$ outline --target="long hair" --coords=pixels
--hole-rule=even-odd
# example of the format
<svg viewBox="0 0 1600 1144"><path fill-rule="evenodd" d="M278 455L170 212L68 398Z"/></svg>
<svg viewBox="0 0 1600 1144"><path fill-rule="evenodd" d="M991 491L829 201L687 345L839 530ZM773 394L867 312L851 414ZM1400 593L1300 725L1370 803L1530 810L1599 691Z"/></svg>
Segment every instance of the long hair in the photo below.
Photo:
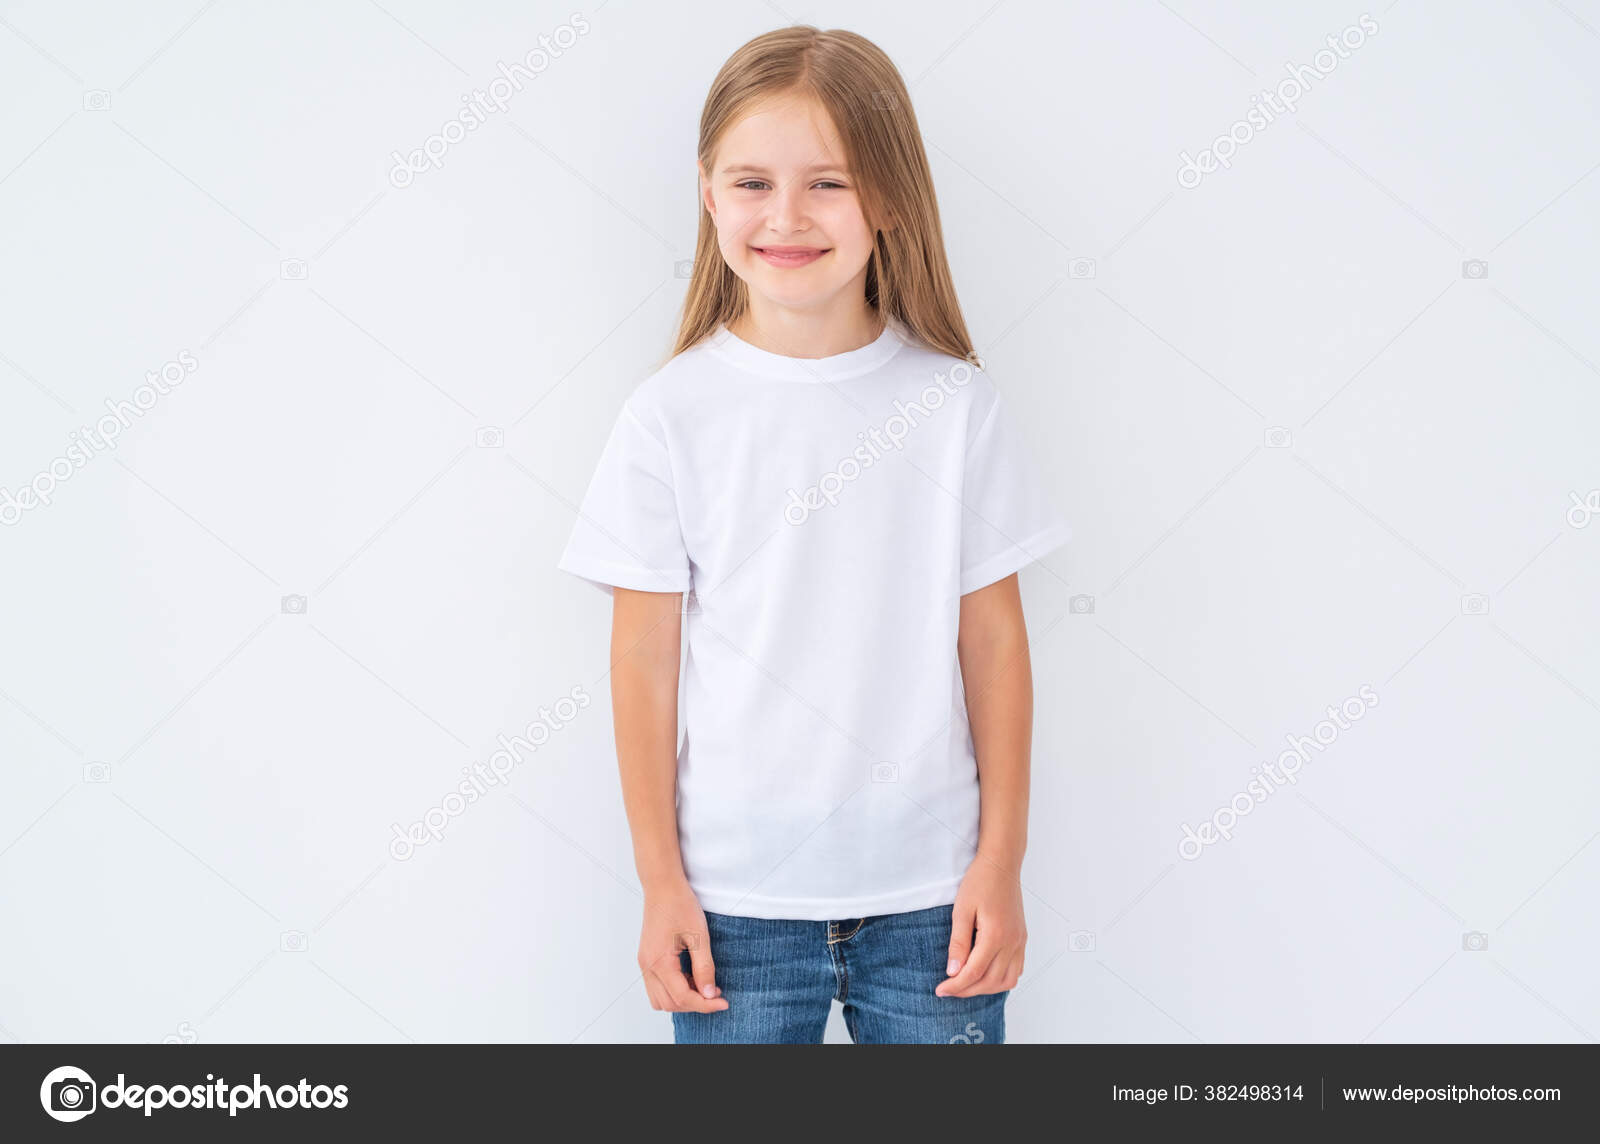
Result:
<svg viewBox="0 0 1600 1144"><path fill-rule="evenodd" d="M723 134L757 103L772 96L792 94L813 97L828 114L837 130L874 240L865 282L866 300L885 322L890 317L927 346L980 366L961 313L948 266L933 183L919 129L905 84L890 58L872 42L853 32L794 25L761 35L739 48L726 62L709 90L701 118L697 154L704 170L710 172ZM721 257L714 221L702 202L692 270L672 357L692 347L723 325L741 317L748 304L748 289Z"/></svg>

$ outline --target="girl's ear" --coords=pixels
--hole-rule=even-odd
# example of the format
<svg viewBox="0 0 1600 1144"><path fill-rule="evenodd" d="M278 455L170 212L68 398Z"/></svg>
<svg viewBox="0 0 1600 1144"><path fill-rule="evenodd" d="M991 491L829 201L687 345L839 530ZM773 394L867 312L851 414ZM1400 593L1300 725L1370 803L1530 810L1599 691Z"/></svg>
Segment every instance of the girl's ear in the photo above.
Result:
<svg viewBox="0 0 1600 1144"><path fill-rule="evenodd" d="M710 184L702 165L697 160L696 169L700 187L700 195L703 205L710 216L715 220L716 212L714 198Z"/></svg>

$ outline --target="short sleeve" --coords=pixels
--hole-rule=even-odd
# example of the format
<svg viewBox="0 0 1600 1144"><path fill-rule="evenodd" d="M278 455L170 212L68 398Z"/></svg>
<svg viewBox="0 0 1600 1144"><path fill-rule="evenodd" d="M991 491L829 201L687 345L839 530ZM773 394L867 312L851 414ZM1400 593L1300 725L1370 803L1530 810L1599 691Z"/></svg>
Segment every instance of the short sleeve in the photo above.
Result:
<svg viewBox="0 0 1600 1144"><path fill-rule="evenodd" d="M968 444L964 470L960 586L963 595L1003 579L1064 544L1072 534L1046 492L1011 413L997 391L985 419Z"/></svg>
<svg viewBox="0 0 1600 1144"><path fill-rule="evenodd" d="M595 584L609 593L613 587L656 592L683 592L690 588L689 560L682 537L668 449L645 425L631 407L625 404L605 445L558 567Z"/></svg>

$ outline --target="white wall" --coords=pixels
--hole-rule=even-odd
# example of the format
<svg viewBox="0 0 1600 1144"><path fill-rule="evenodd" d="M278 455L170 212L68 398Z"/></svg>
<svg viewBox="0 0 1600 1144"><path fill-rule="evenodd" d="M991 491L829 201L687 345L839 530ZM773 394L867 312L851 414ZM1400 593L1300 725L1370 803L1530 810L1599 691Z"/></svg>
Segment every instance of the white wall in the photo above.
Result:
<svg viewBox="0 0 1600 1144"><path fill-rule="evenodd" d="M1014 403L1077 533L1071 547L1024 575L1038 694L1026 974L1008 1009L1012 1041L1593 1040L1600 1028L1595 899L1600 867L1600 532L1572 502L1600 488L1600 4L1398 2L1369 12L1378 30L1195 188L1179 185L1180 152L1198 153L1365 10L1352 4L1083 3L663 4L619 0L580 10L590 30L485 124L403 188L390 182L391 152L412 150L574 8L530 3L6 3L0 17L0 488L26 485L150 371L193 354L185 380L0 534L0 1034L21 1041L670 1041L669 1018L650 1009L634 963L640 905L612 758L604 597L552 568L617 405L666 349L694 236L693 139L704 90L733 47L788 18L858 30L885 46L913 85L964 307L990 371ZM508 733L577 685L594 701L498 789L404 862L390 856L390 823L414 821ZM1183 835L1364 684L1378 703L1192 862L1178 855Z"/></svg>

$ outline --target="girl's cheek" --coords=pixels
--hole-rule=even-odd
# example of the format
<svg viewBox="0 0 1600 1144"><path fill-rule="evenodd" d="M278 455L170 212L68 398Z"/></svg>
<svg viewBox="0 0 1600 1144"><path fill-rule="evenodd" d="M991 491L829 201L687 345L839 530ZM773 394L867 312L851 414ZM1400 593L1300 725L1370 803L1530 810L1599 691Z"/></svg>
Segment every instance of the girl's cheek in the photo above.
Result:
<svg viewBox="0 0 1600 1144"><path fill-rule="evenodd" d="M759 223L756 213L750 206L736 203L724 203L719 206L717 226L725 244L743 244L746 237Z"/></svg>
<svg viewBox="0 0 1600 1144"><path fill-rule="evenodd" d="M858 205L852 203L847 205L841 204L840 208L826 215L827 224L833 233L853 242L865 242L870 234L865 218Z"/></svg>

